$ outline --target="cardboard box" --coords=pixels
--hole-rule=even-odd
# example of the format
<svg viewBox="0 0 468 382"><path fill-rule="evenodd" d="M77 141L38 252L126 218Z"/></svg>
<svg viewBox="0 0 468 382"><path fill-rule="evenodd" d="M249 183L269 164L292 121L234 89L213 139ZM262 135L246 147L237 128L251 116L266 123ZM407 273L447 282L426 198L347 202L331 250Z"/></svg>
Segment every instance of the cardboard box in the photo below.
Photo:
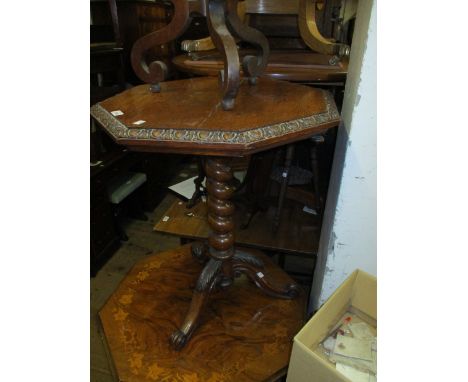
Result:
<svg viewBox="0 0 468 382"><path fill-rule="evenodd" d="M377 281L375 277L357 269L350 275L300 331L295 337L287 377L287 382L334 382L338 381L349 382L347 378L337 371L332 363L318 351L314 351L345 313L351 311L373 326L377 327Z"/></svg>

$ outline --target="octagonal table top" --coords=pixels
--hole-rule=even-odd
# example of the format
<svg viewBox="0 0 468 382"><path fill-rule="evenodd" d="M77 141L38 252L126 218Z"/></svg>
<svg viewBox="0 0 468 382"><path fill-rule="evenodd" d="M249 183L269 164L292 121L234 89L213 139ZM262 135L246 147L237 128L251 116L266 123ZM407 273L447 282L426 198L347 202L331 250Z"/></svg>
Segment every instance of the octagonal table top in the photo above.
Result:
<svg viewBox="0 0 468 382"><path fill-rule="evenodd" d="M331 93L325 90L277 80L261 78L256 85L250 85L243 79L236 98L234 110L225 112L220 105L222 91L215 77L200 77L161 83L161 93L152 93L147 84L134 87L92 106L91 115L111 136L117 142L135 151L150 151L189 154L233 156L243 156L310 137L338 125L339 115Z"/></svg>

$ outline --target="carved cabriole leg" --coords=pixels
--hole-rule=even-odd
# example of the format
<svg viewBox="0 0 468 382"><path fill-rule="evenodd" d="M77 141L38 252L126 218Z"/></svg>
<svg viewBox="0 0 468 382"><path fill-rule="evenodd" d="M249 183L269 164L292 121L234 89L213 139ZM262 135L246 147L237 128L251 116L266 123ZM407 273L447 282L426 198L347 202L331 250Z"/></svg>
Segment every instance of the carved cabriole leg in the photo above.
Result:
<svg viewBox="0 0 468 382"><path fill-rule="evenodd" d="M219 272L221 268L222 262L214 259L210 259L199 276L188 312L186 316L183 324L180 329L176 330L172 335L170 340L173 346L176 350L180 350L186 343L191 336L198 323L199 317L202 310L206 303L210 293L219 281L221 276Z"/></svg>
<svg viewBox="0 0 468 382"><path fill-rule="evenodd" d="M233 258L232 265L232 271L234 276L237 277L242 273L246 274L263 292L273 297L287 299L292 299L298 296L300 292L300 288L295 282L280 286L272 284L269 280L268 275L264 274L263 271L264 266L262 261L252 254L244 251L237 250Z"/></svg>
<svg viewBox="0 0 468 382"><path fill-rule="evenodd" d="M223 87L223 91L222 106L224 110L232 110L234 107L234 101L239 89L240 71L240 67L238 53L236 43L233 37L226 26L226 15L225 0L210 0L208 4L207 21L210 34L217 49L223 56L224 62L224 70L220 74L220 80Z"/></svg>

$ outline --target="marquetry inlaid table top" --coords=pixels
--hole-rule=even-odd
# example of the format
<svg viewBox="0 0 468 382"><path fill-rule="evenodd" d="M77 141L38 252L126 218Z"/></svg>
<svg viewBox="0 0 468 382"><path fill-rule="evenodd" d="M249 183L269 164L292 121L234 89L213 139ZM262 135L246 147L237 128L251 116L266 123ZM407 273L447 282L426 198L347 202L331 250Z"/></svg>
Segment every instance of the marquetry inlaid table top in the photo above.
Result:
<svg viewBox="0 0 468 382"><path fill-rule="evenodd" d="M293 337L300 329L304 322L305 295L290 300L269 297L243 276L236 279L231 287L211 295L210 302L202 315L199 326L186 346L179 351L174 350L169 341L171 333L181 325L191 300L194 286L203 266L192 258L189 245L153 255L139 262L125 278L100 312L100 316L119 381L132 382L175 381L225 382L270 381L285 373L289 360ZM265 263L265 273L274 276L277 281L287 282L292 280L265 255L257 253Z"/></svg>
<svg viewBox="0 0 468 382"><path fill-rule="evenodd" d="M250 85L244 80L239 89L234 110L228 111L223 110L220 103L222 90L218 84L218 79L213 77L202 77L161 83L161 91L153 94L147 84L134 87L97 104L91 108L91 113L95 120L119 143L133 150L144 151L172 152L190 154L233 156L244 156L273 147L282 145L306 138L338 125L339 117L332 95L328 91L282 81L264 78L259 79L257 85Z"/></svg>

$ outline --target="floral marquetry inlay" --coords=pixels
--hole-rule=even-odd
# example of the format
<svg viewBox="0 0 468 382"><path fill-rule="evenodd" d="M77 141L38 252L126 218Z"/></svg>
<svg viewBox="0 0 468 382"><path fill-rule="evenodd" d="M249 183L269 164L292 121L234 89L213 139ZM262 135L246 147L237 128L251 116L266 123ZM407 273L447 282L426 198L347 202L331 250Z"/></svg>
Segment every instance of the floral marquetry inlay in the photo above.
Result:
<svg viewBox="0 0 468 382"><path fill-rule="evenodd" d="M188 308L194 285L202 266L191 255L189 245L145 258L128 274L100 312L101 320L119 380L135 382L169 381L216 382L250 382L267 380L287 367L294 335L304 324L304 297L288 300L269 297L245 278L235 279L234 284L224 292L213 294L210 303L210 308L206 312L191 340L181 351L175 351L170 345L169 338L174 329L181 323ZM279 280L290 278L266 256L262 256L266 273L277 275ZM138 281L143 271L148 273L143 280Z"/></svg>

